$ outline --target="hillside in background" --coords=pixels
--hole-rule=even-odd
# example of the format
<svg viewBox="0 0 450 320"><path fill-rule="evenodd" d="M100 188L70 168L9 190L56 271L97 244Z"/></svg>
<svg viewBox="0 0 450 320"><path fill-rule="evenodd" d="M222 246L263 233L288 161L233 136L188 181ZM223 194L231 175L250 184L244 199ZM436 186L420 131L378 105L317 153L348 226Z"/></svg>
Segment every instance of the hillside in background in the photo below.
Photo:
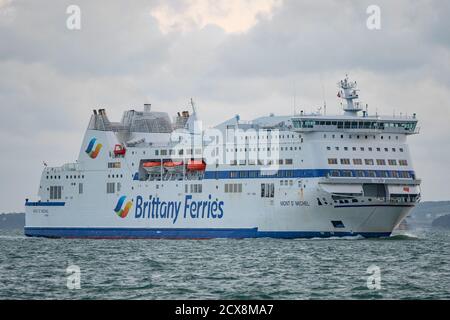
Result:
<svg viewBox="0 0 450 320"><path fill-rule="evenodd" d="M7 213L3 214L0 214L0 229L21 229L24 227L25 223L25 214L23 213Z"/></svg>
<svg viewBox="0 0 450 320"><path fill-rule="evenodd" d="M432 226L434 221L439 218L446 215L450 215L450 201L437 201L433 202L423 202L418 204L413 210L407 219L408 224L413 227L421 227Z"/></svg>

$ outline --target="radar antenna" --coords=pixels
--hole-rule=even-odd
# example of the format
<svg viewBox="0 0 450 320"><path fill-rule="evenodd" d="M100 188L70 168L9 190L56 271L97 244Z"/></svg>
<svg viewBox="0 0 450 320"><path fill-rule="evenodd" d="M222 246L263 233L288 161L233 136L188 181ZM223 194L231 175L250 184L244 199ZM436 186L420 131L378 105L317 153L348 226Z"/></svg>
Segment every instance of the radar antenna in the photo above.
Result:
<svg viewBox="0 0 450 320"><path fill-rule="evenodd" d="M192 97L190 101L193 112L193 114L196 114L196 109L195 104L193 100L193 99Z"/></svg>
<svg viewBox="0 0 450 320"><path fill-rule="evenodd" d="M340 99L346 100L346 104L344 107L345 115L357 116L357 113L362 110L361 106L359 102L352 101L359 98L358 92L357 85L356 81L352 82L348 81L348 75L346 75L345 79L338 82L338 86L340 89L337 95Z"/></svg>

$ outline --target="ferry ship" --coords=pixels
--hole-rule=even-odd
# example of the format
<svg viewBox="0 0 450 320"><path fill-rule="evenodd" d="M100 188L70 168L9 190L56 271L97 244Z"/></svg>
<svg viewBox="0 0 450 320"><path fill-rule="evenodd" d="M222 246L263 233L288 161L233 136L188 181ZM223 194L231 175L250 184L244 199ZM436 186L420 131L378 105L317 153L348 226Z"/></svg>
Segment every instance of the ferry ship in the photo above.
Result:
<svg viewBox="0 0 450 320"><path fill-rule="evenodd" d="M341 237L345 236L388 237L420 199L420 182L413 168L406 137L419 133L416 116L381 116L369 113L367 107L360 102L357 84L346 78L338 83L343 115L331 116L323 112L308 114L303 111L286 116L271 115L244 122L238 115L212 128L203 129L192 100L192 110L179 112L172 120L166 112L153 111L148 103L141 111L131 110L124 112L121 122L110 122L105 109L94 110L85 133L77 161L57 167L44 167L38 189L38 196L35 200L26 199L26 225L24 231L27 236L81 238L156 238L187 239L272 237L279 238Z"/></svg>

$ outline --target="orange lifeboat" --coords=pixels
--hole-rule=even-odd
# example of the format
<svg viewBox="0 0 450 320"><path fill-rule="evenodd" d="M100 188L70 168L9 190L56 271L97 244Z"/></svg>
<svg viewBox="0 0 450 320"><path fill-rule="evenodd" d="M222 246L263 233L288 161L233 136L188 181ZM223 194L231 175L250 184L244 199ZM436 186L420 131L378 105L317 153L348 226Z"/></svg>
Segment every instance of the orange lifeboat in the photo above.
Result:
<svg viewBox="0 0 450 320"><path fill-rule="evenodd" d="M155 172L160 172L161 162L151 161L149 162L147 162L143 163L143 167L146 171L150 173Z"/></svg>
<svg viewBox="0 0 450 320"><path fill-rule="evenodd" d="M164 162L164 168L168 170L166 171L173 172L178 172L183 170L183 162L179 161L166 161L168 162Z"/></svg>
<svg viewBox="0 0 450 320"><path fill-rule="evenodd" d="M190 160L187 165L187 169L190 171L205 171L206 167L206 163L204 161L198 160Z"/></svg>

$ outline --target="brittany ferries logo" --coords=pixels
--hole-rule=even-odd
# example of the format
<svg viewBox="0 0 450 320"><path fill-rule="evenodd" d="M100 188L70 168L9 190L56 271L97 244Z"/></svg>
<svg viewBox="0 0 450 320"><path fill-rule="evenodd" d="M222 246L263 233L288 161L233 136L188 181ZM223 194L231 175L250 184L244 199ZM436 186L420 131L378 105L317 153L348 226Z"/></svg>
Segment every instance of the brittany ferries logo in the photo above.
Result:
<svg viewBox="0 0 450 320"><path fill-rule="evenodd" d="M123 206L126 199L126 196L122 196L118 201L118 202L114 210L119 217L121 218L125 218L128 214L133 204L132 201L128 201L125 205L124 209Z"/></svg>
<svg viewBox="0 0 450 320"><path fill-rule="evenodd" d="M93 159L95 159L98 155L102 147L102 144L98 143L96 138L92 138L89 143L87 149L84 151ZM95 149L94 147L95 145Z"/></svg>

